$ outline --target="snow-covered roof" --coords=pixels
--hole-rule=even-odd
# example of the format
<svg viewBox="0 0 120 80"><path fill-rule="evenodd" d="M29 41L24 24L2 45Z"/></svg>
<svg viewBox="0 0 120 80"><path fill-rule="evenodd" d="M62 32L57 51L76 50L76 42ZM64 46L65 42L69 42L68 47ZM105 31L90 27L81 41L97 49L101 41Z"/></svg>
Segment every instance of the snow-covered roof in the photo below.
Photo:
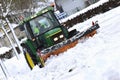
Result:
<svg viewBox="0 0 120 80"><path fill-rule="evenodd" d="M11 50L13 48L5 47L0 47L0 56L5 54Z"/></svg>

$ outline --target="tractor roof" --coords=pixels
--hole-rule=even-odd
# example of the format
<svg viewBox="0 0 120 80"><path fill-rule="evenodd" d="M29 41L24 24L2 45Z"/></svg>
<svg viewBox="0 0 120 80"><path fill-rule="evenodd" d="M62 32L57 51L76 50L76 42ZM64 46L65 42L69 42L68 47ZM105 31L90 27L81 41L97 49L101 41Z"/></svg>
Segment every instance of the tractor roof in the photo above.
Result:
<svg viewBox="0 0 120 80"><path fill-rule="evenodd" d="M33 15L26 18L22 21L21 21L19 25L21 25L26 22L36 17L45 13L49 11L53 11L54 9L55 8L48 6L50 7L47 7L41 10L37 13L36 13Z"/></svg>

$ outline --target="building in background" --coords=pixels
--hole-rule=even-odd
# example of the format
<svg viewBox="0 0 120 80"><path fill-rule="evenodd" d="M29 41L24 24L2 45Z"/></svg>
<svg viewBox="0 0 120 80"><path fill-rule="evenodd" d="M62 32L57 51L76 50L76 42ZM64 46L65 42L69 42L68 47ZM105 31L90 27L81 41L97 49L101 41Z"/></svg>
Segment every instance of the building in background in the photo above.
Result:
<svg viewBox="0 0 120 80"><path fill-rule="evenodd" d="M55 0L56 9L59 10L60 13L65 12L66 12L67 15L70 15L75 13L79 11L92 4L100 0Z"/></svg>
<svg viewBox="0 0 120 80"><path fill-rule="evenodd" d="M68 14L66 15L70 15L73 14L82 9L86 7L86 6L83 0L55 0L56 8L61 12L66 12Z"/></svg>

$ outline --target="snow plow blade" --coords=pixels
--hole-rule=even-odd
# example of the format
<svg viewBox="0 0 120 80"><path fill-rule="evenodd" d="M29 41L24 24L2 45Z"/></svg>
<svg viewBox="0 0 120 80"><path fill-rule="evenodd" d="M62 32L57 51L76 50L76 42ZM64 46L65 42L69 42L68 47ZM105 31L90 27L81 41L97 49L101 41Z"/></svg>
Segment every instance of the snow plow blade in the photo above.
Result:
<svg viewBox="0 0 120 80"><path fill-rule="evenodd" d="M80 32L77 33L77 34L70 38L64 41L62 41L62 42L50 47L45 49L41 51L41 56L43 59L44 60L45 60L52 55L57 55L65 51L66 51L71 48L75 46L78 42L78 40L80 40L84 38L92 37L93 35L97 33L97 31L96 31L99 27L99 25L97 24L94 25L84 31Z"/></svg>

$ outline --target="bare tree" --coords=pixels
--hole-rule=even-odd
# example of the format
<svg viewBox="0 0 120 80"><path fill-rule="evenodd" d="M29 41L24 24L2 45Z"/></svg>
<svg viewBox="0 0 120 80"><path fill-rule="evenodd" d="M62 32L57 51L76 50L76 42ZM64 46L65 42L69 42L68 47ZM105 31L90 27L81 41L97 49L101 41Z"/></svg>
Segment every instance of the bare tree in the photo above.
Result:
<svg viewBox="0 0 120 80"><path fill-rule="evenodd" d="M12 4L11 8L16 10L17 9L18 10L29 9L32 4L33 4L33 0L13 0L12 2L13 6Z"/></svg>
<svg viewBox="0 0 120 80"><path fill-rule="evenodd" d="M2 19L1 17L2 21L4 20L8 25L16 41L18 46L22 53L22 49L17 38L15 34L12 26L6 16L7 16L10 11L10 7L12 2L12 0L1 0L2 5L1 3L0 8L0 9L2 16L1 14ZM12 41L9 37L7 33L6 34L7 36L10 41L11 44L15 52L16 57L19 59L18 53L16 49L15 48L15 47L12 42ZM4 31L5 32L7 31L5 30L3 22L1 22L2 26L2 28ZM9 1L11 2L8 2Z"/></svg>

